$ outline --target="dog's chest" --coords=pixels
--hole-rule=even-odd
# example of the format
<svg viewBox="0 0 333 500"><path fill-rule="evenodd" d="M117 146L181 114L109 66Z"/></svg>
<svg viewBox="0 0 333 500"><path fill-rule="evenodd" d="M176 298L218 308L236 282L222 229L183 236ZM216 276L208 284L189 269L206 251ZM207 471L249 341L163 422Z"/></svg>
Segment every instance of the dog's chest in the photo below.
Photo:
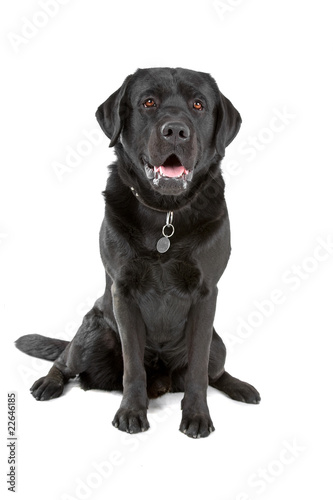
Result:
<svg viewBox="0 0 333 500"><path fill-rule="evenodd" d="M193 297L203 292L205 287L202 273L196 262L189 260L172 259L164 261L153 259L137 258L126 264L122 269L120 279L122 285L127 293L131 294L137 301L140 297L151 295L155 296L157 301L158 297L170 294L185 298L190 296Z"/></svg>
<svg viewBox="0 0 333 500"><path fill-rule="evenodd" d="M148 334L161 337L165 335L172 336L180 333L184 328L190 307L195 302L207 292L202 273L194 261L171 260L162 262L149 259L136 259L122 269L121 284L123 291L134 299L138 306L147 328Z"/></svg>

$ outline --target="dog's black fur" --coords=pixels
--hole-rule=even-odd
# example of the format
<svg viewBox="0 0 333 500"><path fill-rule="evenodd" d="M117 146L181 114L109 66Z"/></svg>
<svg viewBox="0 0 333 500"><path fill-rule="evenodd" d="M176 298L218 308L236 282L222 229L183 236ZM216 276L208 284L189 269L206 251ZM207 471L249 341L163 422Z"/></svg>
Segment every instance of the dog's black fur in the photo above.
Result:
<svg viewBox="0 0 333 500"><path fill-rule="evenodd" d="M123 390L123 398L112 424L123 431L133 433L148 430L147 409L149 399L170 391L183 391L181 430L190 437L207 437L214 429L207 405L206 394L208 384L222 391L235 400L258 404L260 396L254 387L231 376L224 369L226 353L224 344L213 328L218 282L228 262L230 251L229 221L224 195L224 184L219 166L226 147L238 133L241 121L238 111L221 93L211 75L182 69L155 68L140 70L126 78L122 86L99 107L96 114L99 123L115 148L117 160L111 167L105 193L105 215L100 234L101 257L106 271L105 293L84 318L82 325L70 343L35 335L22 336L16 344L19 349L33 356L55 361L48 375L36 381L30 390L37 400L46 400L60 396L67 381L79 373L83 389ZM155 249L169 210L174 213L174 234L169 240L172 246L163 254ZM178 176L169 173L182 166L185 170ZM162 166L167 174L159 178L157 167Z"/></svg>

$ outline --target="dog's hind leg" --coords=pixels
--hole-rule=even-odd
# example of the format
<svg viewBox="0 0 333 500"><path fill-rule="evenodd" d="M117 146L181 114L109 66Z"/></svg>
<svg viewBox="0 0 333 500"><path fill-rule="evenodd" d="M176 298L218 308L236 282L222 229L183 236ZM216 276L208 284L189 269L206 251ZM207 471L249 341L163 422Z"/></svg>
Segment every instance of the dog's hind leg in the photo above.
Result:
<svg viewBox="0 0 333 500"><path fill-rule="evenodd" d="M65 384L69 379L65 376L62 371L58 369L54 364L46 376L39 379L34 383L30 390L35 399L42 401L52 399L60 396L63 392Z"/></svg>
<svg viewBox="0 0 333 500"><path fill-rule="evenodd" d="M70 342L51 338L35 334L21 336L15 343L17 348L23 352L31 356L56 362L52 367L48 375L37 380L30 389L32 393L37 400L45 400L54 398L60 396L63 391L64 385L71 376L63 365L61 370L56 364L60 364L60 360L65 360L70 346Z"/></svg>
<svg viewBox="0 0 333 500"><path fill-rule="evenodd" d="M256 404L260 402L260 396L257 390L253 386L234 377L225 371L224 367L226 355L226 349L222 340L214 330L211 346L209 364L209 385L223 392L232 399L242 402Z"/></svg>
<svg viewBox="0 0 333 500"><path fill-rule="evenodd" d="M48 374L35 382L31 389L32 395L38 400L43 401L58 397L62 394L65 385L70 378L80 375L81 383L84 389L99 389L110 390L122 388L122 366L121 347L116 334L107 324L100 309L95 306L84 317L83 322L75 336L55 361Z"/></svg>
<svg viewBox="0 0 333 500"><path fill-rule="evenodd" d="M67 383L69 379L75 377L77 374L76 370L80 370L80 363L78 353L75 356L75 339L83 334L82 330L86 325L85 319L74 339L70 342L64 350L55 361L49 372L46 376L40 378L33 384L30 390L31 394L35 397L36 400L43 401L59 397L63 392L65 384ZM77 362L73 362L75 358Z"/></svg>

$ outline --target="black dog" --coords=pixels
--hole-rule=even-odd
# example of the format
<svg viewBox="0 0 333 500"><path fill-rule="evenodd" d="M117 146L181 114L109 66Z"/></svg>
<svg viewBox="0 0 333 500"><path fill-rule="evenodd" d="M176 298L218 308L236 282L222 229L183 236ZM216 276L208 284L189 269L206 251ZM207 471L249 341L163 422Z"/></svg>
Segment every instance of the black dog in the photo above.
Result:
<svg viewBox="0 0 333 500"><path fill-rule="evenodd" d="M233 399L250 403L259 403L260 396L254 387L231 376L224 369L226 353L224 344L213 328L217 294L217 284L228 262L230 251L229 222L220 165L225 149L237 134L241 123L240 115L228 99L223 97L211 75L184 69L155 68L140 70L126 78L122 86L99 107L96 114L99 124L115 148L117 160L112 166L104 195L106 204L100 235L101 256L106 272L106 291L86 316L74 339L69 342L33 335L22 336L16 344L19 349L33 356L55 361L47 376L36 381L30 390L37 400L46 400L60 396L67 380L79 374L83 389L123 390L123 398L112 424L122 431L133 433L148 430L147 410L148 400L169 391L184 391L180 430L192 438L208 436L214 429L207 405L206 394L208 384L224 392Z"/></svg>

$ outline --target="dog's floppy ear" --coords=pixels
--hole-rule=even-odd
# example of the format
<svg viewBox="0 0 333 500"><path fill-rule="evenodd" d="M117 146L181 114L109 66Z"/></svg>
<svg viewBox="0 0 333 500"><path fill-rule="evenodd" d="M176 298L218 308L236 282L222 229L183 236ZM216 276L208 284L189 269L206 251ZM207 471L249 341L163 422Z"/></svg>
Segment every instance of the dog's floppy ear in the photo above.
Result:
<svg viewBox="0 0 333 500"><path fill-rule="evenodd" d="M239 113L229 100L220 92L220 99L218 107L218 119L217 123L216 146L217 151L223 159L225 153L225 149L233 140L236 136L240 128L242 122L241 117Z"/></svg>
<svg viewBox="0 0 333 500"><path fill-rule="evenodd" d="M124 98L128 84L132 76L130 74L125 80L121 87L115 92L102 104L98 108L96 112L96 118L103 131L110 140L111 138L110 147L114 146L117 141L121 131L126 109L126 104Z"/></svg>

